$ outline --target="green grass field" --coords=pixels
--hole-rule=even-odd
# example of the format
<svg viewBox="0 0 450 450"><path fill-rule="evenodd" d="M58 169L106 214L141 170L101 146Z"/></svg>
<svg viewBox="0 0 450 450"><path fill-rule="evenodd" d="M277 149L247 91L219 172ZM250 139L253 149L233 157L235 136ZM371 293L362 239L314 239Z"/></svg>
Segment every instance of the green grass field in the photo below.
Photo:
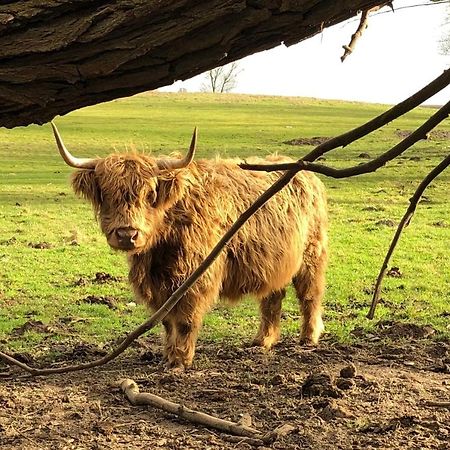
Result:
<svg viewBox="0 0 450 450"><path fill-rule="evenodd" d="M0 263L0 339L6 348L37 353L52 353L60 342L85 341L105 344L121 336L148 317L143 308L130 305L134 298L126 282L127 268L124 255L111 251L99 231L89 205L72 194L68 180L71 169L64 164L57 153L50 126L0 130ZM449 172L442 174L427 190L410 227L406 229L391 264L400 268L402 278L386 278L375 322L366 319L372 288L395 228L420 180L448 153L448 136L420 142L401 157L376 173L345 180L324 179L329 194L331 251L325 307L326 332L338 341L355 340L352 330L358 327L359 335L376 327L377 321L391 320L433 325L438 338L450 336L450 259L448 253L450 230L448 195ZM265 155L275 152L300 157L313 147L285 145L284 141L300 137L333 136L359 125L385 110L386 106L308 99L228 95L150 93L83 109L56 120L67 146L78 156L105 155L113 151L133 148L158 154L187 149L194 125L200 129L197 157ZM364 152L374 157L399 141L396 130L413 130L434 112L432 108L420 108L349 147L326 154L325 165L341 167L358 164L364 160L357 156ZM200 340L249 340L258 326L257 306L249 299L233 309L218 305L206 319ZM296 333L298 328L298 309L291 292L284 305L283 333ZM116 309L84 301L89 295L114 297ZM32 320L41 321L49 327L44 334L33 328L27 332L17 328ZM106 272L119 280L102 284L94 282L96 272ZM450 124L447 120L438 129L450 132Z"/></svg>

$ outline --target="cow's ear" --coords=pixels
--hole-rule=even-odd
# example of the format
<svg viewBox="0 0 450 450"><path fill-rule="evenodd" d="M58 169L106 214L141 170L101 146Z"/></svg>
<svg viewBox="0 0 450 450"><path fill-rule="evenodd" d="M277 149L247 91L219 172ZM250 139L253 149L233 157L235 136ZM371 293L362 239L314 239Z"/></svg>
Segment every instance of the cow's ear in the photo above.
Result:
<svg viewBox="0 0 450 450"><path fill-rule="evenodd" d="M179 173L166 177L158 177L157 189L156 196L156 200L154 204L155 208L159 207L165 209L169 208L174 205L177 201L181 199L184 193L185 186L185 182L182 175Z"/></svg>
<svg viewBox="0 0 450 450"><path fill-rule="evenodd" d="M81 170L73 173L71 180L73 188L76 194L90 201L97 212L101 206L102 196L101 191L97 181L95 171L91 170Z"/></svg>

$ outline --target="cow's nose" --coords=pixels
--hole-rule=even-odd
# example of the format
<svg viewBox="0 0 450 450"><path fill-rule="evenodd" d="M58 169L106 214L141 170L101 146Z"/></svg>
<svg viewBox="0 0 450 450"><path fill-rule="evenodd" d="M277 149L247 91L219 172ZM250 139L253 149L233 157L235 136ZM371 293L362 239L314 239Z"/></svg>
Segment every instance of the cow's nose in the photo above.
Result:
<svg viewBox="0 0 450 450"><path fill-rule="evenodd" d="M117 240L118 238L119 244L120 244L124 246L130 246L134 245L136 240L137 240L139 232L136 229L128 227L129 228L120 228L116 230Z"/></svg>

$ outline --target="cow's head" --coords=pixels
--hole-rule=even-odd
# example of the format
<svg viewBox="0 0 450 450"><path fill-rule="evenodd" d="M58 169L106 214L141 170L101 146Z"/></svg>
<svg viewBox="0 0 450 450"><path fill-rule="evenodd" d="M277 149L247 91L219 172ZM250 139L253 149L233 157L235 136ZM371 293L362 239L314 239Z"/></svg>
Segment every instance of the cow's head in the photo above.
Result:
<svg viewBox="0 0 450 450"><path fill-rule="evenodd" d="M101 228L111 247L133 253L140 253L154 244L162 232L165 213L171 207L183 196L186 184L186 177L180 169L187 167L194 157L197 135L197 129L194 130L189 151L183 159L156 159L146 155L134 153L111 155L105 158L87 159L73 157L65 146L56 127L52 122L53 131L59 151L63 159L69 166L79 169L72 175L72 184L75 192L91 202L99 219Z"/></svg>

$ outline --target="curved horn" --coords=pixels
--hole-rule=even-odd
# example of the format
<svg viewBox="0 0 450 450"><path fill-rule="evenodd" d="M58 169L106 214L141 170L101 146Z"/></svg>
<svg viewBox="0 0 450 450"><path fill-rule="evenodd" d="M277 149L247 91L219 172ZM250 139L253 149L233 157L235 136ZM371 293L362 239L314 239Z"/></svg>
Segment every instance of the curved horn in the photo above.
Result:
<svg viewBox="0 0 450 450"><path fill-rule="evenodd" d="M193 133L189 150L185 157L182 159L165 160L161 160L157 162L158 168L164 170L172 170L184 168L188 166L193 160L196 148L197 138L197 127L195 127Z"/></svg>
<svg viewBox="0 0 450 450"><path fill-rule="evenodd" d="M77 158L72 155L67 149L64 144L57 128L53 121L51 123L57 146L61 155L63 159L69 166L80 169L85 169L94 170L97 162L97 160L88 158Z"/></svg>

